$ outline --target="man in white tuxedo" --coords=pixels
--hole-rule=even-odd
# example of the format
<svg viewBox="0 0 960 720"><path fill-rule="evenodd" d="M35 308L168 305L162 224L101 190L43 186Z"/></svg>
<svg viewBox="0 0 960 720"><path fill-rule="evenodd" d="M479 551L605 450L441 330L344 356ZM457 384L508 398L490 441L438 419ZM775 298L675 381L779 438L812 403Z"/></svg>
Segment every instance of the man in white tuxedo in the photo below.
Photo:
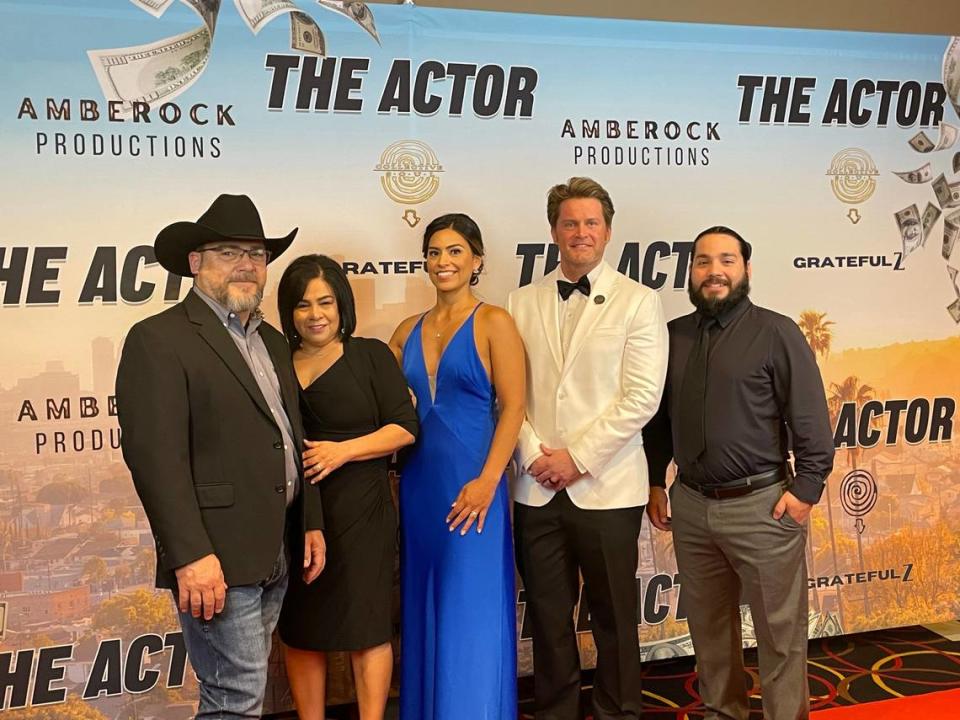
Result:
<svg viewBox="0 0 960 720"><path fill-rule="evenodd" d="M592 179L576 177L549 190L547 209L552 238L559 248L560 266L540 281L512 292L507 303L525 344L528 364L526 417L520 433L516 455L519 468L514 486L516 558L526 592L526 608L533 632L536 720L574 720L580 717L580 665L573 615L582 573L597 653L592 706L595 720L640 718L641 704L636 575L639 533L649 488L641 430L657 411L665 379L668 349L665 320L658 294L619 273L602 259L610 237L614 208L608 193Z"/></svg>

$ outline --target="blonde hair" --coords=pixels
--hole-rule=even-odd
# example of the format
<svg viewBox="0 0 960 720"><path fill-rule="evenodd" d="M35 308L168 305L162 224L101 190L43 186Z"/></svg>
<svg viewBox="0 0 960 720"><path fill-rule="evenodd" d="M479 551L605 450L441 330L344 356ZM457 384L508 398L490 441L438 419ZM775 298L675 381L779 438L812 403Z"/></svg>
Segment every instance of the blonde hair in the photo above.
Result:
<svg viewBox="0 0 960 720"><path fill-rule="evenodd" d="M561 203L566 200L577 198L591 198L599 201L602 208L605 222L608 227L612 225L612 221L615 210L609 194L600 184L590 178L584 177L570 177L566 184L559 184L552 187L548 193L547 200L547 217L551 228L555 227L559 214Z"/></svg>

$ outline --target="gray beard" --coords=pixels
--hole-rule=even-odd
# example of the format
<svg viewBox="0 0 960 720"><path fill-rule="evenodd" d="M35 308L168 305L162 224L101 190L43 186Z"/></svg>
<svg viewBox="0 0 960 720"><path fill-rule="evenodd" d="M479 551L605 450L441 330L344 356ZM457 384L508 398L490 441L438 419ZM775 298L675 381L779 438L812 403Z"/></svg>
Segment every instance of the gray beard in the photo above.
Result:
<svg viewBox="0 0 960 720"><path fill-rule="evenodd" d="M229 284L225 284L222 288L218 289L215 299L223 306L232 312L237 314L251 312L257 309L262 301L263 293L260 291L253 295L234 296L229 293Z"/></svg>

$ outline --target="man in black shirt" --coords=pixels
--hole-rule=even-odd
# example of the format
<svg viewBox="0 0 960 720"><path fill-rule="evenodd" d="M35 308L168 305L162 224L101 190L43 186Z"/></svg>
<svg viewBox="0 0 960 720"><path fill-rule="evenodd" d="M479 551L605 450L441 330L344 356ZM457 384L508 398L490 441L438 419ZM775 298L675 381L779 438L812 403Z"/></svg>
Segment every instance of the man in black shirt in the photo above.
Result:
<svg viewBox="0 0 960 720"><path fill-rule="evenodd" d="M752 304L748 298L751 246L730 228L714 227L699 234L694 243L688 291L697 311L669 322L670 352L666 387L658 413L642 433L650 470L651 495L647 511L654 526L673 533L685 609L698 662L700 690L709 718L746 720L749 710L743 663L739 607L741 599L750 606L758 647L764 716L768 720L795 720L809 716L806 664L808 609L805 545L809 510L819 499L833 465L834 451L822 380L813 355L797 325L789 318ZM664 475L672 458L677 462L677 480L670 488L671 519Z"/></svg>

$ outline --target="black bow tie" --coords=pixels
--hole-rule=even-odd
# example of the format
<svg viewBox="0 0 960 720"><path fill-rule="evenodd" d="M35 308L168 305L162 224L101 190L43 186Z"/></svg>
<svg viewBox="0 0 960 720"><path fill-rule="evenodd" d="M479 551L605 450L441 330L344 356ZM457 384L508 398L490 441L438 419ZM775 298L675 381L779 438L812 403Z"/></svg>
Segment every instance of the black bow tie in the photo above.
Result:
<svg viewBox="0 0 960 720"><path fill-rule="evenodd" d="M588 277L584 274L576 283L563 280L557 280L557 287L560 298L564 301L568 300L574 291L579 291L584 295L589 297L591 292L591 285Z"/></svg>

